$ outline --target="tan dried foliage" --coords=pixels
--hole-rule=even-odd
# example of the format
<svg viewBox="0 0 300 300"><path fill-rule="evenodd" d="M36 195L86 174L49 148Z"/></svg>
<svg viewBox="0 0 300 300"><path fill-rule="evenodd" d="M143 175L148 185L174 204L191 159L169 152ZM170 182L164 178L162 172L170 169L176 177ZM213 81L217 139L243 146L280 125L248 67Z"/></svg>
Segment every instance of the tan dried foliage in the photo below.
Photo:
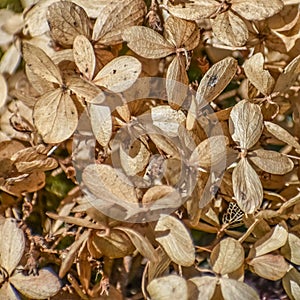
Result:
<svg viewBox="0 0 300 300"><path fill-rule="evenodd" d="M166 1L124 0L68 0L14 1L1 5L0 21L0 299L117 299L250 299L300 299L299 211L300 191L299 179L300 127L299 83L300 65L300 25L299 0L264 0L170 0Z"/></svg>

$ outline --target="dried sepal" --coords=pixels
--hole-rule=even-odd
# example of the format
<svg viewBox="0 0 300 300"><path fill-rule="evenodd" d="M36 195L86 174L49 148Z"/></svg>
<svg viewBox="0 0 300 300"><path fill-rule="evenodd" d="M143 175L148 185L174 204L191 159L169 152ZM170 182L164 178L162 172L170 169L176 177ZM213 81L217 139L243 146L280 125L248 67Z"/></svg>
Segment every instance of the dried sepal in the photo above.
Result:
<svg viewBox="0 0 300 300"><path fill-rule="evenodd" d="M88 80L92 80L96 64L96 60L92 44L90 42L84 35L79 35L75 37L73 45L73 50L74 60L79 70Z"/></svg>
<svg viewBox="0 0 300 300"><path fill-rule="evenodd" d="M278 139L291 146L298 150L300 150L300 145L296 139L296 138L291 135L287 130L276 124L272 122L266 121L264 123L265 127L269 133L270 133Z"/></svg>
<svg viewBox="0 0 300 300"><path fill-rule="evenodd" d="M39 76L47 81L59 84L63 83L62 77L59 69L53 62L49 56L41 49L27 42L23 42L22 51L23 57L29 69L35 74Z"/></svg>
<svg viewBox="0 0 300 300"><path fill-rule="evenodd" d="M246 25L242 19L237 15L230 11L220 14L214 19L211 20L211 23L214 35L222 42L228 45L235 46L243 46L248 39L248 30Z"/></svg>
<svg viewBox="0 0 300 300"><path fill-rule="evenodd" d="M182 200L180 195L178 191L171 186L163 185L156 185L158 186L153 186L147 190L142 199L143 206L153 213L159 214L163 213L168 213L172 212L176 209L182 204Z"/></svg>
<svg viewBox="0 0 300 300"><path fill-rule="evenodd" d="M47 157L47 153L50 149L42 145L37 145L39 146L30 147L20 150L14 154L11 158L17 170L22 173L26 173L34 171L45 171L53 169L57 167L58 165L57 161L53 158Z"/></svg>
<svg viewBox="0 0 300 300"><path fill-rule="evenodd" d="M206 139L199 144L195 149L191 155L189 160L189 164L192 165L207 168L222 162L222 161L226 160L226 152L227 154L226 147L229 142L227 136L213 136Z"/></svg>
<svg viewBox="0 0 300 300"><path fill-rule="evenodd" d="M116 92L114 93L122 92L129 88L137 79L141 72L142 67L140 62L136 58L129 56L123 56L116 58L104 66L95 77L93 81L96 85L104 87L111 91Z"/></svg>
<svg viewBox="0 0 300 300"><path fill-rule="evenodd" d="M246 158L242 158L237 165L233 171L232 177L233 189L234 195L238 205L245 213L252 213L256 211L260 206L262 202L263 198L263 188L260 179L255 171Z"/></svg>
<svg viewBox="0 0 300 300"><path fill-rule="evenodd" d="M241 244L236 240L232 238L227 238L223 240L215 247L211 253L210 258L212 265L213 271L219 274L223 275L234 272L236 270L241 267L244 261L244 250Z"/></svg>
<svg viewBox="0 0 300 300"><path fill-rule="evenodd" d="M215 277L209 276L202 276L200 277L194 277L188 280L189 297L191 297L188 299L203 300L211 300L215 292L216 287L219 280ZM195 289L194 287L195 284Z"/></svg>
<svg viewBox="0 0 300 300"><path fill-rule="evenodd" d="M278 249L283 246L286 242L288 237L288 233L285 225L281 223L281 224L276 225L271 231L266 234L261 238L255 242L249 253L249 257L256 257L264 255Z"/></svg>
<svg viewBox="0 0 300 300"><path fill-rule="evenodd" d="M99 165L88 165L84 170L82 176L83 182L93 194L101 199L102 198L108 202L113 201L121 205L122 205L122 202L137 203L138 201L134 186L133 186L128 178L124 174L108 165L103 164Z"/></svg>
<svg viewBox="0 0 300 300"><path fill-rule="evenodd" d="M197 20L205 18L208 18L216 12L220 4L217 1L213 0L196 0L192 1L184 2L184 6L182 5L183 4L173 5L170 0L168 4L168 9L171 14L179 18L185 19L188 20Z"/></svg>
<svg viewBox="0 0 300 300"><path fill-rule="evenodd" d="M300 243L300 238L294 234L289 232L286 244L281 248L281 254L288 260L297 265L299 265L300 263L300 255L299 251Z"/></svg>
<svg viewBox="0 0 300 300"><path fill-rule="evenodd" d="M243 17L248 20L256 20L254 21L262 20L264 19L272 16L279 12L283 7L283 1L279 0L275 0L271 2L258 0L244 0L240 1L238 0L234 0L232 4L232 10L233 10Z"/></svg>
<svg viewBox="0 0 300 300"><path fill-rule="evenodd" d="M112 133L112 121L110 108L108 106L104 106L95 104L91 104L89 108L90 117L92 129L94 136L101 146L106 147L108 144L110 140Z"/></svg>
<svg viewBox="0 0 300 300"><path fill-rule="evenodd" d="M163 300L176 299L187 300L188 298L188 293L187 284L185 279L179 276L175 275L171 275L167 276L154 279L148 284L147 289L148 292L152 300Z"/></svg>
<svg viewBox="0 0 300 300"><path fill-rule="evenodd" d="M262 94L266 95L270 95L273 89L275 84L275 80L267 70L264 70L264 58L262 53L257 53L249 58L249 59L245 61L244 66L244 70L247 77L250 81Z"/></svg>
<svg viewBox="0 0 300 300"><path fill-rule="evenodd" d="M8 282L3 282L0 289L0 299L16 300L20 300L20 297L17 291L12 285L12 284Z"/></svg>
<svg viewBox="0 0 300 300"><path fill-rule="evenodd" d="M284 257L280 255L279 255L268 254L257 257L254 258L248 262L251 271L255 273L259 276L266 279L275 281L280 279L285 275L287 271L289 266L287 262L285 261Z"/></svg>
<svg viewBox="0 0 300 300"><path fill-rule="evenodd" d="M87 230L81 234L77 240L75 240L69 248L69 250L62 261L59 271L59 277L62 278L65 276L72 266L73 264L79 249L82 245L85 241L86 242L90 234L91 233Z"/></svg>
<svg viewBox="0 0 300 300"><path fill-rule="evenodd" d="M130 149L124 149L126 145L120 145L120 161L124 171L128 176L133 176L140 172L144 170L148 163L150 157L150 153L144 144L137 140L131 145Z"/></svg>
<svg viewBox="0 0 300 300"><path fill-rule="evenodd" d="M97 41L97 44L108 45L113 45L117 44L122 43L122 34L125 29L131 26L140 25L143 21L145 15L146 9L145 4L143 0L125 0L121 2L116 1L106 4L104 8L99 15L94 25L93 33L92 37L93 41Z"/></svg>
<svg viewBox="0 0 300 300"><path fill-rule="evenodd" d="M180 156L177 146L173 141L162 135L164 134L149 133L149 136L158 149L160 149L169 155L175 158L181 157Z"/></svg>
<svg viewBox="0 0 300 300"><path fill-rule="evenodd" d="M45 94L47 92L51 90L53 90L53 83L46 80L40 76L34 73L28 65L26 63L25 68L25 73L29 82L34 88L35 90L41 94ZM33 103L35 103L35 97L34 100L30 101Z"/></svg>
<svg viewBox="0 0 300 300"><path fill-rule="evenodd" d="M47 93L39 98L35 105L33 113L34 123L42 137L45 143L59 143L65 140L71 136L74 132L77 126L78 122L78 115L76 107L72 99L68 93L64 92L59 89L55 89Z"/></svg>
<svg viewBox="0 0 300 300"><path fill-rule="evenodd" d="M252 150L251 152L248 156L249 160L253 163L258 167L264 171L273 174L282 175L287 173L293 170L294 166L294 165L293 161L289 158L287 156L275 151L266 150L262 149Z"/></svg>
<svg viewBox="0 0 300 300"><path fill-rule="evenodd" d="M18 289L21 293L27 297L34 299L43 299L54 296L61 288L61 284L58 278L54 273L47 269L41 269L36 277L32 274L27 276L20 272L16 272L10 279L10 281L14 287Z"/></svg>
<svg viewBox="0 0 300 300"><path fill-rule="evenodd" d="M83 79L81 78L77 75L73 73L74 74L65 74L64 78L66 85L70 91L71 91L76 94L78 100L83 100L89 103L93 103L98 104L102 103L105 99L105 96L101 89L91 82Z"/></svg>
<svg viewBox="0 0 300 300"><path fill-rule="evenodd" d="M170 265L171 261L167 254L165 252L161 247L157 247L155 251L156 257L156 261L150 261L148 265L148 271L147 273L149 282L151 282L153 279L163 275L163 274L168 267Z"/></svg>
<svg viewBox="0 0 300 300"><path fill-rule="evenodd" d="M206 105L210 102L214 100L225 88L230 82L236 73L237 67L237 60L231 57L227 57L216 63L206 72L201 81L197 90L196 95L196 100L197 108L199 109Z"/></svg>
<svg viewBox="0 0 300 300"><path fill-rule="evenodd" d="M184 114L181 110L177 110L179 111L173 109L169 106L168 105L164 105L164 106L163 107L162 105L151 108L151 118L154 126L158 127L159 128L163 131L165 135L172 137L177 137L179 133L179 129L182 125L186 118Z"/></svg>
<svg viewBox="0 0 300 300"><path fill-rule="evenodd" d="M283 92L290 88L294 83L298 76L300 72L300 55L299 55L293 59L285 68L281 74L279 76L277 80L274 88L274 92Z"/></svg>
<svg viewBox="0 0 300 300"><path fill-rule="evenodd" d="M54 40L60 44L65 47L71 47L77 35L83 35L90 39L90 21L84 9L78 5L74 3L67 1L59 1L49 5L47 13L47 18L50 29L51 36Z"/></svg>
<svg viewBox="0 0 300 300"><path fill-rule="evenodd" d="M250 102L246 100L242 100L232 108L230 115L231 135L234 141L237 142L242 149L249 149L256 144L260 137L262 133L263 129L263 116L261 110L259 106Z"/></svg>
<svg viewBox="0 0 300 300"><path fill-rule="evenodd" d="M25 192L30 193L37 191L41 189L45 186L46 181L45 183L46 178L45 173L42 171L33 171L32 173L28 174L20 174L22 175L15 177L17 178L8 178L0 188L7 193L20 197L25 193Z"/></svg>
<svg viewBox="0 0 300 300"><path fill-rule="evenodd" d="M175 109L180 108L182 104L185 99L188 92L188 87L189 81L186 69L185 57L183 56L177 55L172 61L169 66L167 71L166 78L166 89L168 98L168 102L171 107Z"/></svg>
<svg viewBox="0 0 300 300"><path fill-rule="evenodd" d="M48 31L49 31L49 28L46 17L48 6L55 2L57 2L57 0L43 0L45 1L40 1L35 3L29 10L24 13L24 19L23 34L27 35L31 35L33 37L39 36L43 34Z"/></svg>
<svg viewBox="0 0 300 300"><path fill-rule="evenodd" d="M1 238L0 247L0 265L8 272L9 276L17 266L21 259L25 248L25 239L23 231L17 225L15 220L11 218L7 218L4 223L0 225L0 240Z"/></svg>
<svg viewBox="0 0 300 300"><path fill-rule="evenodd" d="M293 300L296 300L300 298L300 274L297 270L297 269L291 266L290 267L290 268L286 275L283 277L282 282L284 289L289 297Z"/></svg>
<svg viewBox="0 0 300 300"><path fill-rule="evenodd" d="M108 257L112 259L115 258L119 258L124 257L131 254L136 249L127 234L120 230L115 229L111 229L109 234L105 235L96 232L92 237L92 243L95 248L103 255Z"/></svg>
<svg viewBox="0 0 300 300"><path fill-rule="evenodd" d="M220 280L220 284L222 293L224 300L237 300L241 299L248 300L258 300L260 299L257 293L253 288L246 284L242 282L236 280L225 278L221 278Z"/></svg>
<svg viewBox="0 0 300 300"><path fill-rule="evenodd" d="M172 44L177 48L183 47L187 51L193 50L199 44L200 36L199 31L195 22L183 20L172 16L169 16L165 24L164 36L167 41Z"/></svg>
<svg viewBox="0 0 300 300"><path fill-rule="evenodd" d="M143 57L151 59L155 59L165 57L175 52L175 46L170 43L166 40L157 32L149 28L141 26L133 26L124 30L123 35L123 39L128 43L128 47L139 55Z"/></svg>
<svg viewBox="0 0 300 300"><path fill-rule="evenodd" d="M56 160L52 158L48 157L44 157L44 159L37 160L31 161L22 161L15 163L15 166L18 171L18 172L25 173L33 172L35 170L42 171L46 171L54 169L58 166L58 164Z"/></svg>
<svg viewBox="0 0 300 300"><path fill-rule="evenodd" d="M114 228L122 231L125 232L130 239L132 243L136 248L139 252L142 255L150 261L155 262L157 261L157 258L155 250L151 243L147 237L134 230L130 228L124 227L116 227Z"/></svg>
<svg viewBox="0 0 300 300"><path fill-rule="evenodd" d="M8 87L5 79L3 75L1 73L0 75L0 109L5 105L8 94Z"/></svg>
<svg viewBox="0 0 300 300"><path fill-rule="evenodd" d="M173 262L183 266L190 266L194 263L195 257L194 246L191 238L187 230L184 226L179 220L172 216L165 215L161 215L156 225L155 230L157 235L156 240L161 245Z"/></svg>

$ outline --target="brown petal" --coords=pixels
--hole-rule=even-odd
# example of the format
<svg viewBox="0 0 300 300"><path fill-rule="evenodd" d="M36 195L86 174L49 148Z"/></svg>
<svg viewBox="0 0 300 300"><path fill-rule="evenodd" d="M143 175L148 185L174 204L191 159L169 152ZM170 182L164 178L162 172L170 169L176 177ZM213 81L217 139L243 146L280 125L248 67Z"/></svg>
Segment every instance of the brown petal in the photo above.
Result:
<svg viewBox="0 0 300 300"><path fill-rule="evenodd" d="M114 229L112 229L108 235L102 236L96 233L92 238L92 243L94 247L104 255L110 258L119 258L124 257L132 253L135 249L135 248L127 234L120 230Z"/></svg>
<svg viewBox="0 0 300 300"><path fill-rule="evenodd" d="M120 144L120 161L124 171L128 176L133 176L140 172L144 170L148 163L149 162L150 154L145 145L138 140L136 140L131 146L130 144L130 149L125 149L125 145Z"/></svg>
<svg viewBox="0 0 300 300"><path fill-rule="evenodd" d="M171 106L165 105L161 105L151 108L151 117L153 124L154 125L159 128L163 131L165 135L172 137L178 137L179 131L179 127L183 125L180 125L185 121L185 117L184 113L180 110L175 110L170 107Z"/></svg>
<svg viewBox="0 0 300 300"><path fill-rule="evenodd" d="M20 298L19 294L15 288L8 282L4 282L2 286L1 285L0 294L0 299L13 300L20 300Z"/></svg>
<svg viewBox="0 0 300 300"><path fill-rule="evenodd" d="M138 201L134 187L126 176L122 173L108 165L98 165L90 165L85 168L82 176L83 182L90 190L95 195L101 198L102 197L109 202L110 198L118 200L119 204L122 205L122 202L137 203Z"/></svg>

